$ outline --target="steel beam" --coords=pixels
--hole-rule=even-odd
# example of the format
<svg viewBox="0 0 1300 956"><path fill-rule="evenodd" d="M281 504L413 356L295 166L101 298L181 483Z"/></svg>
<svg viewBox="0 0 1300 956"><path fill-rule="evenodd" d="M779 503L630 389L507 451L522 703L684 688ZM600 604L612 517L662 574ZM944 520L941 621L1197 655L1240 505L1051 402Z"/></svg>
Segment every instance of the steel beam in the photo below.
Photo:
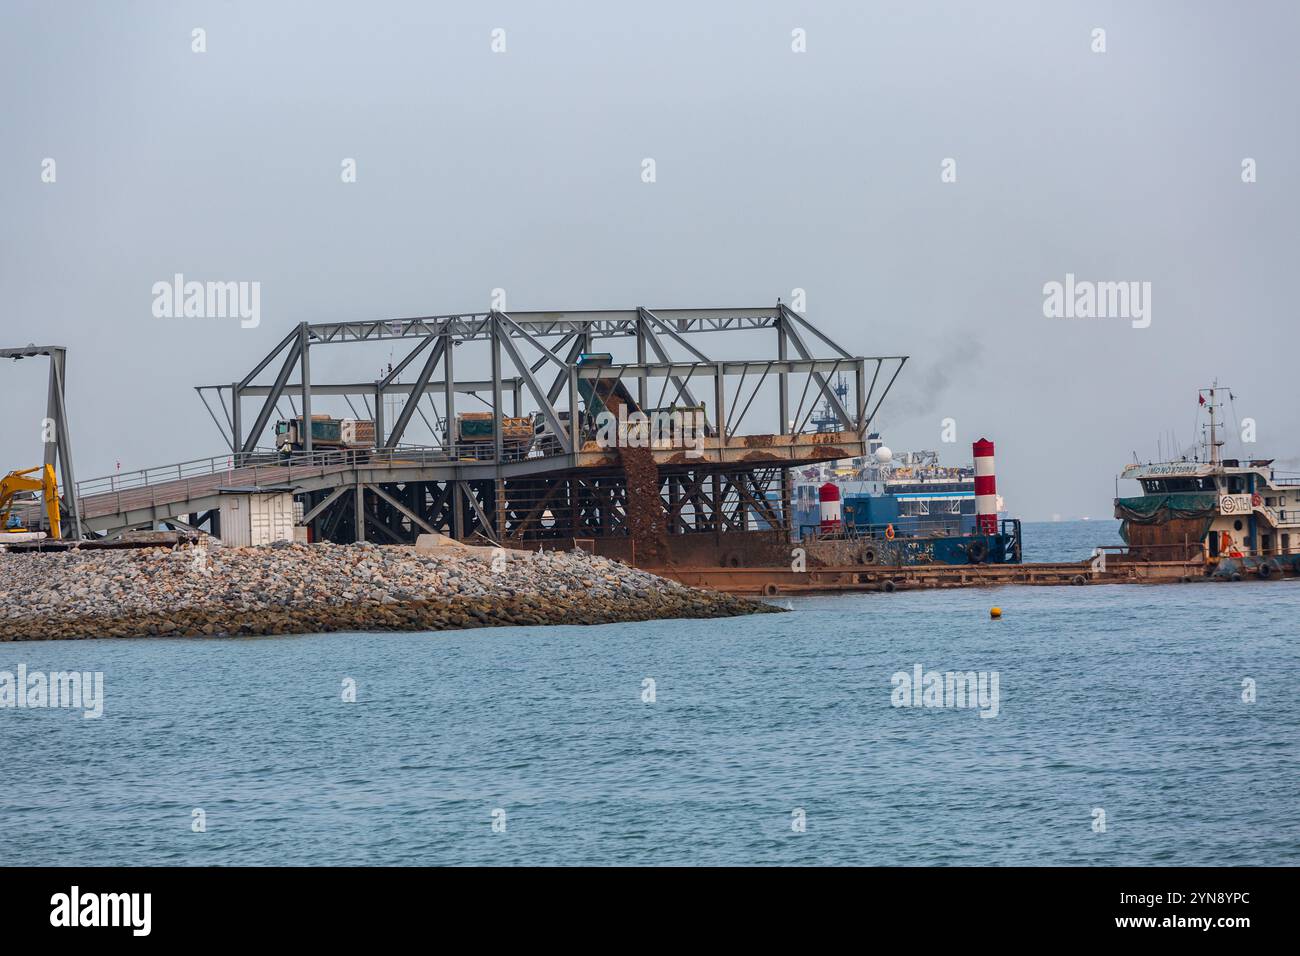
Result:
<svg viewBox="0 0 1300 956"><path fill-rule="evenodd" d="M240 388L249 385L286 347L301 341L301 328L295 328L269 353L255 367L239 384Z"/></svg>
<svg viewBox="0 0 1300 956"><path fill-rule="evenodd" d="M354 543L360 543L366 540L365 522L366 518L364 504L364 495L365 485L358 480L353 487L354 501Z"/></svg>
<svg viewBox="0 0 1300 956"><path fill-rule="evenodd" d="M303 430L303 450L308 453L313 452L311 396L312 398L310 368L309 337L306 322L301 325L300 340L300 355L301 365L300 369Z"/></svg>
<svg viewBox="0 0 1300 956"><path fill-rule="evenodd" d="M649 310L640 307L637 314L653 324L684 348L693 354L698 361L709 364L712 360L701 351L688 342L655 314Z"/></svg>
<svg viewBox="0 0 1300 956"><path fill-rule="evenodd" d="M563 426L557 412L549 398L547 393L543 392L530 367L524 360L509 336L502 336L499 340L500 345L504 347L523 378L532 396L553 432L560 440L564 451L570 453L574 451L574 439ZM568 368L564 361L543 347L530 336L526 336L530 341L563 369ZM510 323L508 316L500 315L503 324Z"/></svg>
<svg viewBox="0 0 1300 956"><path fill-rule="evenodd" d="M446 340L440 337L435 337L425 344L432 344L433 347L418 376L407 401L403 407L387 438L384 447L391 449L397 446L406 428L417 409L434 371L442 359L442 354Z"/></svg>
<svg viewBox="0 0 1300 956"><path fill-rule="evenodd" d="M849 430L858 428L855 418L851 417L830 386L822 373L815 371L809 373L843 425L845 430ZM784 327L789 340L804 359L812 359L811 353L804 342L794 323L790 322ZM797 314L783 305L782 308L784 316L797 318ZM849 357L849 361L858 361Z"/></svg>
<svg viewBox="0 0 1300 956"><path fill-rule="evenodd" d="M306 526L322 514L336 501L351 490L347 485L340 485L331 492L319 503L304 514L299 524Z"/></svg>
<svg viewBox="0 0 1300 956"><path fill-rule="evenodd" d="M237 453L240 449L242 420L242 398L241 387L239 383L232 383L231 411L230 422L232 441L231 439L231 451Z"/></svg>
<svg viewBox="0 0 1300 956"><path fill-rule="evenodd" d="M274 384L268 389L266 399L254 422L253 426L240 448L245 453L252 451L275 410L275 406L284 390L293 369L298 361L301 346L300 341L291 346Z"/></svg>
<svg viewBox="0 0 1300 956"><path fill-rule="evenodd" d="M658 357L661 363L672 364L665 349L657 336L648 324L644 324L643 329L646 341ZM678 394L685 399L687 403L693 406L699 404L696 400L684 381L678 376L669 376L678 389Z"/></svg>
<svg viewBox="0 0 1300 956"><path fill-rule="evenodd" d="M501 369L500 324L494 313L491 317L491 344L492 408L494 427L493 443L494 447L494 460L499 463L503 460L504 448Z"/></svg>
<svg viewBox="0 0 1300 956"><path fill-rule="evenodd" d="M550 388L547 392L547 399L553 405L565 387L570 377L572 370L584 348L584 340L579 336L570 349L563 368L557 374ZM571 417L576 417L577 408L573 406L570 410Z"/></svg>
<svg viewBox="0 0 1300 956"><path fill-rule="evenodd" d="M462 492L477 517L481 532L495 544L499 544L500 538L477 499L469 487L468 482L458 482Z"/></svg>
<svg viewBox="0 0 1300 956"><path fill-rule="evenodd" d="M825 344L834 350L841 358L851 360L855 357L839 345L801 315L783 304L781 308L783 317L804 327Z"/></svg>
<svg viewBox="0 0 1300 956"><path fill-rule="evenodd" d="M454 350L456 343L449 334L444 333L443 337L444 353L444 380L443 384L444 394L444 413L446 425L444 439L449 453L454 456L456 437L456 406L455 397L456 387L454 379Z"/></svg>
<svg viewBox="0 0 1300 956"><path fill-rule="evenodd" d="M337 397L352 396L373 397L377 387L375 382L339 383L323 383L313 382L312 393L314 397ZM490 390L492 382L486 378L453 382L454 388L457 393L467 393ZM266 397L274 391L274 387L270 385L242 387L241 392L244 397ZM413 384L394 382L383 388L383 394L409 395L414 389ZM432 380L427 387L429 391L446 388L446 380ZM522 385L522 378L504 378L503 383L513 388L517 382ZM197 386L196 389L214 389L222 386Z"/></svg>
<svg viewBox="0 0 1300 956"><path fill-rule="evenodd" d="M423 529L429 534L438 534L437 530L431 526L427 522L386 492L377 484L366 483L364 487L373 493L411 521L415 525Z"/></svg>
<svg viewBox="0 0 1300 956"><path fill-rule="evenodd" d="M789 416L789 389L788 372L782 371L779 375L778 394L779 416L779 434L783 435L788 434L791 427ZM783 316L777 328L778 340L778 359L784 363L788 358L788 338L786 330L786 321Z"/></svg>

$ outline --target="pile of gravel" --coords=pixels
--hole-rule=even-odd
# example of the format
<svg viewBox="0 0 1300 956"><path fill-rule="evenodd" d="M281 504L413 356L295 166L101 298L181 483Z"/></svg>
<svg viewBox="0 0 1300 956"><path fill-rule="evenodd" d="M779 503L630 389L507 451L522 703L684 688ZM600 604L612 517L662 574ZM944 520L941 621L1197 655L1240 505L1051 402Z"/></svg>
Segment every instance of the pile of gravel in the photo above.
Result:
<svg viewBox="0 0 1300 956"><path fill-rule="evenodd" d="M317 632L431 630L500 625L591 624L683 617L718 617L773 611L770 606L738 597L694 589L586 552L460 551L448 548L421 554L411 547L284 543L268 547L234 548L206 546L0 554L0 641L70 638L311 633Z"/></svg>

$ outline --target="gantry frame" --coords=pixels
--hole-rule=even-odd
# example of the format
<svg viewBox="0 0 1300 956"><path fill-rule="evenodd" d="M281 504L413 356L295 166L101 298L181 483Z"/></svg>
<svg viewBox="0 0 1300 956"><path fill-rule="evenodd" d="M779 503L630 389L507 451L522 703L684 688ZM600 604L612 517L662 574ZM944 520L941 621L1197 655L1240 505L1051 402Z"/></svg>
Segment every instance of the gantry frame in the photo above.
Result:
<svg viewBox="0 0 1300 956"><path fill-rule="evenodd" d="M66 406L66 347L29 345L25 347L0 349L0 359L19 360L44 356L49 358L46 421L42 430L44 450L43 464L55 466L61 475L62 483L63 513L68 520L64 525L72 528L74 540L82 538L81 512L74 469Z"/></svg>
<svg viewBox="0 0 1300 956"><path fill-rule="evenodd" d="M397 449L425 396L442 395L442 413L434 406L435 417L449 424L455 420L458 396L470 393L486 403L495 419L493 458L498 465L507 461L499 420L507 414L503 396L510 394L515 415L521 414L525 392L558 441L562 455L574 456L582 443L577 432L580 382L611 377L635 383L640 407L649 405L652 379L664 379L658 402L661 406L672 386L672 404L701 405L690 385L711 386L712 415L705 432L724 445L728 436L740 434L740 426L764 382L773 375L778 383L778 420L772 432L782 435L803 431L818 400L824 400L843 430L862 440L908 357L904 356L854 356L791 307L779 302L773 306L750 308L648 309L518 312L499 310L368 321L299 324L239 382L196 388L234 454L254 453L281 400L299 398L302 418L310 419L313 397L336 396L359 399L375 419L377 448ZM415 347L384 376L372 382L321 383L311 378L311 349L328 344L349 344L416 339ZM776 356L772 359L718 361L686 337L707 332L734 332L775 331ZM455 371L455 349L469 342L489 342L491 375L487 380L459 380ZM601 366L581 365L577 359L602 339L635 338L636 362ZM853 407L845 406L829 380L847 372L854 376ZM384 398L395 394L409 397L395 423L384 422ZM795 416L790 415L791 375L807 376ZM244 399L263 400L245 429ZM280 360L273 383L259 386L254 381ZM396 379L423 357L414 381L403 384ZM208 401L214 392L225 419L225 428ZM727 395L727 376L740 376L735 395ZM818 357L809 342L823 344L832 354ZM751 374L755 383L747 402L742 395ZM517 371L512 377L502 374L507 362ZM311 451L311 434L306 429L305 450ZM550 384L540 375L549 364ZM802 414L813 385L812 402Z"/></svg>

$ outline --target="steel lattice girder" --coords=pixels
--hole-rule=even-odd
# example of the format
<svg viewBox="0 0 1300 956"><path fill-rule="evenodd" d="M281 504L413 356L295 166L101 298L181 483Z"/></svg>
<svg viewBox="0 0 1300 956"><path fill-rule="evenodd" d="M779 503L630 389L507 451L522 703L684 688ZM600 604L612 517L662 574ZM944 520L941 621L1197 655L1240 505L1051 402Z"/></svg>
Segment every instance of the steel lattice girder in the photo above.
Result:
<svg viewBox="0 0 1300 956"><path fill-rule="evenodd" d="M906 356L853 356L798 313L780 302L774 306L752 308L587 310L544 312L480 312L355 322L300 324L240 382L229 386L200 386L198 392L231 390L231 411L226 414L232 450L253 450L283 395L300 392L305 416L313 396L373 397L379 404L388 393L411 395L415 401L443 391L449 417L456 392L491 392L489 406L498 420L495 434L500 442L504 389L511 388L516 406L525 388L568 454L575 450L576 436L569 433L578 420L572 413L566 429L556 403L568 388L567 404L574 412L578 398L577 382L613 375L637 383L642 405L648 400L647 380L661 377L677 389L671 402L699 406L689 384L692 376L713 381L713 421L706 424L706 434L725 438L728 428L737 428L765 380L774 375L780 391L779 430L783 435L789 428L789 375L807 374L846 432L856 432L860 441L906 360ZM382 341L419 338L419 344L389 374L373 383L315 384L310 377L309 351L312 345ZM765 360L713 360L684 337L693 333L746 331L773 328L778 334L778 357ZM473 341L491 342L492 378L486 381L456 382L452 371L453 345ZM636 337L638 362L597 367L577 365L578 356L600 338ZM856 384L854 409L846 408L827 379L841 372L852 372ZM415 385L402 385L393 381L424 349L431 349ZM250 432L243 435L241 401L248 396L264 399ZM399 440L415 409L410 402L390 435L378 434L379 443L390 448ZM282 353L286 353L273 386L256 386L251 382ZM869 403L885 362L898 363L873 408ZM535 374L548 362L557 366L554 382L544 391ZM830 347L834 357L815 357L803 333ZM726 376L741 376L737 395L727 398ZM751 372L757 381L747 403L741 393ZM691 354L686 362L669 356L669 344ZM502 375L503 356L521 373L509 378ZM729 405L743 406L740 417L731 422L725 411ZM520 342L541 353L534 363L519 348ZM868 389L865 370L870 361L877 363ZM440 357L443 367L443 382L432 380ZM381 408L376 408L377 433L383 430ZM299 383L288 383L295 365L299 368ZM656 361L646 361L647 349L653 351ZM543 340L559 339L552 349ZM791 345L798 357L786 354Z"/></svg>

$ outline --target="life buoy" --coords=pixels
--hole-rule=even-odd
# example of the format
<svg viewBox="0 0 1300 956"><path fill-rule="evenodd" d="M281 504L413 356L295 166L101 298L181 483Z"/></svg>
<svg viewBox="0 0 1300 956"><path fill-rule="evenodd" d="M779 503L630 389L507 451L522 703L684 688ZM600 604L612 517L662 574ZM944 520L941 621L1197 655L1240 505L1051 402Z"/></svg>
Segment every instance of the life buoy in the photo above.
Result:
<svg viewBox="0 0 1300 956"><path fill-rule="evenodd" d="M1262 503L1262 498L1258 493L1254 493L1251 497L1251 501L1252 507L1256 508L1261 507Z"/></svg>
<svg viewBox="0 0 1300 956"><path fill-rule="evenodd" d="M895 537L895 532L892 523L888 524L885 530L885 538L888 540L893 540Z"/></svg>

